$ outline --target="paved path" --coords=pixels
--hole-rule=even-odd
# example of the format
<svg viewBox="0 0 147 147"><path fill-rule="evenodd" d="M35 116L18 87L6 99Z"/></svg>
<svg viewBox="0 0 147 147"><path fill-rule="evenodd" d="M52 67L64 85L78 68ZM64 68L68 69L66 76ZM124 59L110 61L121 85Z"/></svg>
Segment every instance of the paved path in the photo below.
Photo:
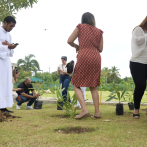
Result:
<svg viewBox="0 0 147 147"><path fill-rule="evenodd" d="M49 97L43 97L39 100L41 101L45 102L43 103L53 104L57 103L57 100L53 99L55 98ZM102 100L101 103L103 105L114 105L118 103L118 101L106 101ZM86 103L88 105L93 105L93 101L91 100L87 100ZM141 103L141 106L147 106L147 103ZM123 103L124 105L128 105L128 102L120 102Z"/></svg>

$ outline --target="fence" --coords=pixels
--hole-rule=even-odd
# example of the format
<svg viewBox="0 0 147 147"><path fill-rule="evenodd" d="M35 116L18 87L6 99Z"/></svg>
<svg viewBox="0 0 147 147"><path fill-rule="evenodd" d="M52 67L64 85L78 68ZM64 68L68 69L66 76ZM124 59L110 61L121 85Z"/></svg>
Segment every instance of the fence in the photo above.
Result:
<svg viewBox="0 0 147 147"><path fill-rule="evenodd" d="M60 84L44 84L47 89L50 89L52 87L56 87L54 86L60 87ZM103 84L101 89L103 90L101 91L105 91L107 88L105 87L109 87L109 84ZM70 91L74 91L73 85L70 84L68 90ZM121 89L122 91L125 87L125 84L121 84L119 85ZM19 84L20 83L15 83L14 86L14 88L18 88L17 87ZM86 91L90 91L91 90L87 87ZM100 87L98 87L97 88L100 92ZM147 89L146 88L146 90L147 90Z"/></svg>
<svg viewBox="0 0 147 147"><path fill-rule="evenodd" d="M52 87L56 87L54 86L59 87L60 87L60 84L44 84L45 86L43 87L46 87L46 90L51 88ZM73 85L70 84L68 88L69 91L74 91ZM19 84L20 83L15 83L14 86L14 88L18 88L17 87ZM91 90L87 87L86 91L90 91ZM100 87L96 88L99 90L100 90Z"/></svg>

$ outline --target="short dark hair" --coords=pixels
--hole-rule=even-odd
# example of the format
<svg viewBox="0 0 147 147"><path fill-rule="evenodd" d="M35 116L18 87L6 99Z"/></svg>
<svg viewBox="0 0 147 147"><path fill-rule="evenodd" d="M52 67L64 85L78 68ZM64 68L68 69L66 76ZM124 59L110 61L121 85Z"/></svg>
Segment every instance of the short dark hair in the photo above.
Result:
<svg viewBox="0 0 147 147"><path fill-rule="evenodd" d="M87 12L83 14L82 17L82 22L80 23L84 24L88 24L94 26L95 26L95 20L94 15L89 12Z"/></svg>
<svg viewBox="0 0 147 147"><path fill-rule="evenodd" d="M11 16L7 16L4 20L5 23L5 20L8 24L12 22L16 24L16 22L15 18Z"/></svg>

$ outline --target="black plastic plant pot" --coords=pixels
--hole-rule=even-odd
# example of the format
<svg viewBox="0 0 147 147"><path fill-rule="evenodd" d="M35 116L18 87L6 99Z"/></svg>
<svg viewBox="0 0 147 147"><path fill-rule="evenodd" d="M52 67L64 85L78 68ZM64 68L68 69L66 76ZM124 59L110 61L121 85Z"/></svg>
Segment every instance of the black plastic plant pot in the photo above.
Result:
<svg viewBox="0 0 147 147"><path fill-rule="evenodd" d="M116 115L124 115L123 104L116 104Z"/></svg>
<svg viewBox="0 0 147 147"><path fill-rule="evenodd" d="M34 105L34 109L42 109L43 101L35 101Z"/></svg>
<svg viewBox="0 0 147 147"><path fill-rule="evenodd" d="M128 103L129 108L130 110L134 110L134 103L130 102L132 103Z"/></svg>
<svg viewBox="0 0 147 147"><path fill-rule="evenodd" d="M57 102L58 105L57 105L57 110L63 110L62 108L63 108L63 102ZM61 105L59 106L59 105ZM60 107L61 106L61 107Z"/></svg>

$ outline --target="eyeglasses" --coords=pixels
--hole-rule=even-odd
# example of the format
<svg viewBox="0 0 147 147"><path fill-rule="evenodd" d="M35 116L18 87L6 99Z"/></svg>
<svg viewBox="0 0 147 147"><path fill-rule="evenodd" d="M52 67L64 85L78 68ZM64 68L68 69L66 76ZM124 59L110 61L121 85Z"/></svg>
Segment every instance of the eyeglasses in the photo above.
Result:
<svg viewBox="0 0 147 147"><path fill-rule="evenodd" d="M20 71L16 68L18 67L15 67L15 71L17 72Z"/></svg>

